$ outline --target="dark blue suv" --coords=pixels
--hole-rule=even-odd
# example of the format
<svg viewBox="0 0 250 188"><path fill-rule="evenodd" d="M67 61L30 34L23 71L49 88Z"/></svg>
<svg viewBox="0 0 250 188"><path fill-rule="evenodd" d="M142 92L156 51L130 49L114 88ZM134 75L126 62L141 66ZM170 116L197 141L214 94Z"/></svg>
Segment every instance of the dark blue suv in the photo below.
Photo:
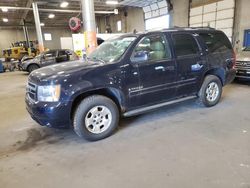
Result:
<svg viewBox="0 0 250 188"><path fill-rule="evenodd" d="M235 77L235 55L229 40L223 32L208 28L179 28L138 34L128 34L105 42L101 45L85 60L49 66L32 72L29 77L27 86L26 101L27 109L33 119L43 126L63 128L72 126L78 135L89 140L97 140L102 139L111 135L117 127L120 117L126 117L140 114L163 106L198 97L202 104L208 107L214 106L219 102L222 92L222 87L231 82Z"/></svg>

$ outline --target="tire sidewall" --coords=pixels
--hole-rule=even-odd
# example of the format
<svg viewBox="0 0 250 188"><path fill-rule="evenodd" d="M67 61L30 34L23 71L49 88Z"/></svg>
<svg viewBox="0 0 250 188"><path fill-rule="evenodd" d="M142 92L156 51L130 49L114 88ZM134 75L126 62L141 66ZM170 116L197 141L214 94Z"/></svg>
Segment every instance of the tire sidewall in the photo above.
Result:
<svg viewBox="0 0 250 188"><path fill-rule="evenodd" d="M40 67L34 64L30 65L28 68L28 72L30 73L35 70L39 68ZM35 67L37 68L32 68Z"/></svg>
<svg viewBox="0 0 250 188"><path fill-rule="evenodd" d="M217 76L211 75L210 75L206 77L203 83L200 91L199 94L200 99L203 104L207 107L211 107L216 105L220 101L222 93L222 84L220 80ZM210 83L212 83L212 82L216 83L218 87L219 91L219 93L216 99L217 100L212 101L212 102L207 100L206 93L207 88Z"/></svg>
<svg viewBox="0 0 250 188"><path fill-rule="evenodd" d="M74 116L74 123L73 121L75 131L77 134L79 136L91 141L95 141L106 138L107 137L111 135L117 127L119 120L119 113L116 104L111 100L105 97L99 96L92 96L91 99L87 99L82 101L77 108L77 109ZM85 118L89 111L90 110L97 106L104 106L110 110L112 116L112 120L110 125L107 130L99 134L95 134L89 131L86 126L85 123Z"/></svg>

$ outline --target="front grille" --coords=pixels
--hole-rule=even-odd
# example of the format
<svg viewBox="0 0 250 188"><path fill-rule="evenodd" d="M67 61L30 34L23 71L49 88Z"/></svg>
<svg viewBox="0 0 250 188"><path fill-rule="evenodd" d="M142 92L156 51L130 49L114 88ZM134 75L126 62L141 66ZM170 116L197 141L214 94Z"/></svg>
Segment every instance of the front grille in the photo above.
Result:
<svg viewBox="0 0 250 188"><path fill-rule="evenodd" d="M250 62L244 61L237 61L235 67L237 69L246 70L250 70Z"/></svg>
<svg viewBox="0 0 250 188"><path fill-rule="evenodd" d="M37 97L37 85L34 84L30 82L29 81L26 89L26 92L30 99L34 101L36 101Z"/></svg>

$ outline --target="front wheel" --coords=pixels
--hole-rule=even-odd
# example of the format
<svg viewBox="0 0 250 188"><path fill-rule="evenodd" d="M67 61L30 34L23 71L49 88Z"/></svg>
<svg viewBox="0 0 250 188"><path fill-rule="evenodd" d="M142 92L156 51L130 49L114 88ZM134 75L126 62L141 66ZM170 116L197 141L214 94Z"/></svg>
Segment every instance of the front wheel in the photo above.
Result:
<svg viewBox="0 0 250 188"><path fill-rule="evenodd" d="M209 76L206 76L203 83L201 88L199 92L199 97L200 101L204 106L209 107L215 106L220 100L222 93L222 84L220 80L217 76L211 75L207 75Z"/></svg>
<svg viewBox="0 0 250 188"><path fill-rule="evenodd" d="M84 99L78 106L74 114L74 119L73 123L74 129L77 135L91 141L95 141L106 138L107 137L111 135L117 127L118 126L119 118L119 112L116 104L110 99L106 97L98 95L94 95Z"/></svg>
<svg viewBox="0 0 250 188"><path fill-rule="evenodd" d="M31 64L33 65L29 65L27 69L29 73L30 73L35 70L40 68L39 67L39 66L35 64Z"/></svg>

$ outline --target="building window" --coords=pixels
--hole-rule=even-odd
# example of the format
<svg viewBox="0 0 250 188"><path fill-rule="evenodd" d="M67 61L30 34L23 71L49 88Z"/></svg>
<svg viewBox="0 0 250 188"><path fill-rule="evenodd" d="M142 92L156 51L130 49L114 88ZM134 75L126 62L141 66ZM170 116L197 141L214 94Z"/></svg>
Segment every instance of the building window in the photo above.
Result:
<svg viewBox="0 0 250 188"><path fill-rule="evenodd" d="M117 20L117 30L118 32L122 31L122 23L120 19L118 22Z"/></svg>
<svg viewBox="0 0 250 188"><path fill-rule="evenodd" d="M52 40L52 36L51 33L44 33L44 37L45 41L51 41Z"/></svg>

